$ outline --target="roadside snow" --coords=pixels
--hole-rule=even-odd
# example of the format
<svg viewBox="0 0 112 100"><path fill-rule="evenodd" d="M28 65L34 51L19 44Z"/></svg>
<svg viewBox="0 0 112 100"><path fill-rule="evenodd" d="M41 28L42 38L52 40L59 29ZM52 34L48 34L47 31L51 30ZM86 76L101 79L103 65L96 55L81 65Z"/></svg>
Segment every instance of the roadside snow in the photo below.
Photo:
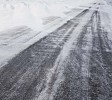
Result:
<svg viewBox="0 0 112 100"><path fill-rule="evenodd" d="M69 11L73 8L75 8L79 6L80 5L87 5L89 3L95 1L93 0L62 0L0 0L0 31L7 29L9 29L16 26L27 26L33 29L34 30L39 31L43 29L43 21L42 19L46 17L53 16L57 16L62 18L66 16L64 13L65 12Z"/></svg>
<svg viewBox="0 0 112 100"><path fill-rule="evenodd" d="M112 7L112 2L109 1L111 0L102 0L102 4L100 8L101 14L100 12L101 16L101 23L105 31L108 32L108 37L111 41L112 39L112 9L111 11Z"/></svg>
<svg viewBox="0 0 112 100"><path fill-rule="evenodd" d="M77 0L79 1L73 0L69 1L59 0L35 0L33 1L29 0L23 1L25 0L18 0L20 1L14 0L4 0L0 1L0 43L0 62L1 68L4 64L8 63L6 62L20 52L39 40L50 33L51 32L55 30L61 26L69 20L74 17L84 9L89 7L92 4L89 2L93 2L93 3L97 0L85 0L85 2L82 0ZM49 19L47 24L44 25L44 18L49 18L50 16L59 17L52 21ZM23 27L27 30L26 31L22 30L17 31L18 28L20 28ZM70 12L71 9L71 13L69 14L64 13L66 12ZM84 7L79 7L82 5L84 5ZM73 10L73 8L77 9L78 10Z"/></svg>

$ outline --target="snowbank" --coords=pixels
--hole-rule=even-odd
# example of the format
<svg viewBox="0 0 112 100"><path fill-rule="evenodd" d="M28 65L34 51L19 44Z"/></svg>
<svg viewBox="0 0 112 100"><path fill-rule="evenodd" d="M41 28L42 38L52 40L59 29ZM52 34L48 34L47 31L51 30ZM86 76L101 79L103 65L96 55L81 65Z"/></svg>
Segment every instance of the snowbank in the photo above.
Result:
<svg viewBox="0 0 112 100"><path fill-rule="evenodd" d="M70 11L70 9L74 8L80 5L84 5L88 3L88 2L92 2L95 0L1 0L0 3L0 31L7 29L9 29L15 26L27 26L33 29L38 31L41 30L42 30L43 26L43 21L42 19L49 16L56 16L63 17L65 16L64 12L69 11Z"/></svg>
<svg viewBox="0 0 112 100"><path fill-rule="evenodd" d="M71 10L71 9L79 7L81 5L85 5L86 7L88 3L93 2L95 1L93 0L52 0L32 0L32 3L31 0L9 0L5 1L5 0L2 3L0 0L0 59L0 65L4 65L10 59L29 46L36 42L41 38L42 38L47 35L61 26L66 22L73 17L74 17L81 12L77 11L73 12L71 17L69 17L64 13ZM43 19L49 17L52 16L55 18L59 18L56 20L51 22L46 25L43 24ZM39 31L42 30L42 32L36 32ZM22 29L22 30L20 29L21 27ZM90 3L89 6L91 5ZM48 27L43 27L46 26ZM25 29L26 31L23 30ZM19 27L19 31L18 29ZM14 27L16 28L13 28ZM18 38L15 38L16 37Z"/></svg>

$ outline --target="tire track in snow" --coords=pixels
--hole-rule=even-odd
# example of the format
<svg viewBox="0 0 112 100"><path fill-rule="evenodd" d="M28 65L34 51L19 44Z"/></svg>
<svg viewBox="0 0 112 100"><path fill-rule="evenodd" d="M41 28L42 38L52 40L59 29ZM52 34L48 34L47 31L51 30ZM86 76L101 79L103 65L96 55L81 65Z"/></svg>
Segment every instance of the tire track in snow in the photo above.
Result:
<svg viewBox="0 0 112 100"><path fill-rule="evenodd" d="M75 46L73 45L72 45L74 41L74 39L75 41L80 33L81 35L82 38L83 34L82 36L81 32L85 30L82 30L83 27L87 27L85 26L89 24L86 24L90 21L89 20L91 20L91 17L94 12L93 10L92 12L88 13L86 17L85 15L82 21L80 22L83 22L79 25L77 27L72 34L71 39L69 39L68 43L66 43L62 50L62 51L58 57L56 61L56 63L52 70L51 68L51 70L50 73L51 71L50 75L48 74L48 82L47 86L49 86L39 95L41 96L37 97L38 98L34 100L55 100L53 99L60 100L71 100L76 99L77 96L73 95L75 96L71 95L73 96L68 96L68 94L65 94L69 92L71 94L75 94L73 93L77 94L77 92L69 91L69 89L65 89L64 87L64 90L60 92L59 91L61 90L57 90L61 88L63 89L63 87L59 86L63 83L65 83L66 84L65 87L70 86L68 84L67 85L65 80L64 82L64 79L66 75L62 74L66 71L67 63L71 58L69 58L68 56L71 49L71 47ZM87 41L91 42L90 44L87 45L93 44L92 43L91 39L92 38L89 39L89 36L90 38L91 36L91 33L90 36L87 35L86 38L87 36L89 40ZM83 39L78 39L79 43L78 41L79 44L82 40ZM69 75L67 77L72 74L70 72ZM84 86L87 83L83 83ZM82 77L84 75L84 71L83 73ZM88 21L86 18L88 17ZM88 46L84 48L90 47ZM50 80L49 78L50 76L51 78ZM79 50L80 52L81 47ZM89 46L91 47L93 45ZM69 56L71 57L73 55ZM85 78L86 77L82 78L85 79ZM73 86L69 87L72 88L72 87ZM88 31L89 33L89 28ZM81 95L80 97L82 98ZM85 23L84 21L85 19ZM74 54L73 56L75 56ZM71 78L70 76L69 78ZM56 94L57 92L57 96ZM61 94L61 98L60 96Z"/></svg>
<svg viewBox="0 0 112 100"><path fill-rule="evenodd" d="M62 82L60 82L60 85L59 85L57 94L53 97L56 99L47 99L50 100L89 100L89 87L88 80L90 76L89 67L89 63L90 57L92 46L92 40L93 28L92 21L93 23L94 14L95 14L93 10L93 15L92 13L89 21L88 19L88 22L84 25L82 30L81 30L80 34L77 38L77 41L74 41L77 43L72 43L74 44L70 47L72 47L70 51L70 53L68 57L64 63L65 63L64 65L65 67L63 77L65 77L65 80ZM89 17L88 18L89 20Z"/></svg>
<svg viewBox="0 0 112 100"><path fill-rule="evenodd" d="M39 41L22 52L10 61L8 62L10 63L1 68L0 73L0 99L3 100L30 100L36 95L37 97L46 86L46 75L48 71L48 70L52 68L58 55L59 55L62 48L65 43L69 38L70 37L72 32L77 25L79 24L80 20L88 11L89 10L84 10L81 14L71 21L69 21L61 27L54 32L45 37Z"/></svg>
<svg viewBox="0 0 112 100"><path fill-rule="evenodd" d="M112 66L112 52L111 52L112 50L110 46L109 47L110 41L110 39L109 41L107 35L109 34L105 31L101 25L101 21L99 12L96 12L97 27L97 31L93 34L93 45L91 53L90 64L90 77L89 81L90 89L89 93L91 100L111 100L112 98L112 87L111 82L112 84L112 79L111 75L112 71L111 64Z"/></svg>

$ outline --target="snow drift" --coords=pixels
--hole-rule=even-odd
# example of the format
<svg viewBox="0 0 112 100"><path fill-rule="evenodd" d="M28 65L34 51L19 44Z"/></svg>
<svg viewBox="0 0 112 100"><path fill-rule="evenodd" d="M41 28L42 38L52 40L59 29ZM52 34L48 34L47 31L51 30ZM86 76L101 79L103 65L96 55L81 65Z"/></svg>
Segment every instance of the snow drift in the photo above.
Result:
<svg viewBox="0 0 112 100"><path fill-rule="evenodd" d="M89 2L93 2L95 0L1 0L0 3L0 31L7 29L9 29L16 26L27 26L31 28L40 31L38 30L42 30L43 25L43 21L42 19L49 16L56 16L63 17L65 16L64 12L69 11L70 11L70 9L74 8L82 4L84 5L85 4Z"/></svg>

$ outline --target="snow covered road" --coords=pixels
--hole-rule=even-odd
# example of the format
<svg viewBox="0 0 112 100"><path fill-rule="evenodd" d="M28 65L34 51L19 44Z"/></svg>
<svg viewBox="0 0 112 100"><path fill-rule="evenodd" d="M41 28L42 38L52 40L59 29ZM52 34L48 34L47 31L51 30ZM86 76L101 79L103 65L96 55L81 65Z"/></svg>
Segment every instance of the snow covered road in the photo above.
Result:
<svg viewBox="0 0 112 100"><path fill-rule="evenodd" d="M49 34L45 36L35 43L23 51L19 53L16 57L12 58L7 64L1 67L0 72L0 100L112 100L112 67L111 69L112 63L112 37L110 40L109 36L110 32L106 27L103 22L103 18L107 18L107 15L101 14L105 12L102 11L103 6L101 2L96 2L83 11L73 18L69 20L59 28ZM26 30L31 31L33 30L26 28L25 33L23 28L22 33L26 34ZM17 39L13 33L11 39ZM21 37L21 34L17 35ZM7 40L8 43L11 42ZM3 46L2 42L1 43Z"/></svg>

